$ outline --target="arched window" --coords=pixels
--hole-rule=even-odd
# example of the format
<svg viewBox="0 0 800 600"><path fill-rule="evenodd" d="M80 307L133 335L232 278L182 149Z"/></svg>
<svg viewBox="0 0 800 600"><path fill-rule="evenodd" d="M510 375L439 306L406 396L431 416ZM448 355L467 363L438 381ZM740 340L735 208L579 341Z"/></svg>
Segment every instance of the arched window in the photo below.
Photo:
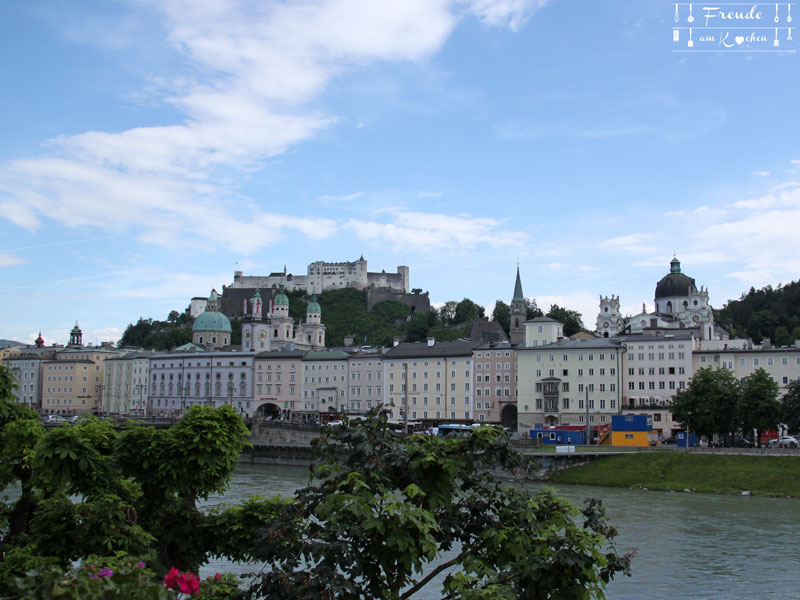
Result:
<svg viewBox="0 0 800 600"><path fill-rule="evenodd" d="M668 301L667 304L666 312L671 313L672 311L672 305L671 301Z"/></svg>
<svg viewBox="0 0 800 600"><path fill-rule="evenodd" d="M517 328L519 327L519 319L517 318L515 318L515 322L514 327Z"/></svg>
<svg viewBox="0 0 800 600"><path fill-rule="evenodd" d="M215 385L215 394L216 396L220 396L222 392L221 382L219 381L217 381Z"/></svg>

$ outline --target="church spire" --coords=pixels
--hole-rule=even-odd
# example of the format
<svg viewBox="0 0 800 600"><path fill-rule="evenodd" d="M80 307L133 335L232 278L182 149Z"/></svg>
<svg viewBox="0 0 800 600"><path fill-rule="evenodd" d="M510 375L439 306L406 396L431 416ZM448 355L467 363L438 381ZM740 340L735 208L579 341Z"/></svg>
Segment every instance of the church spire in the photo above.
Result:
<svg viewBox="0 0 800 600"><path fill-rule="evenodd" d="M522 289L520 274L519 269L519 265L517 265L516 279L514 293L512 301L524 302L524 297Z"/></svg>

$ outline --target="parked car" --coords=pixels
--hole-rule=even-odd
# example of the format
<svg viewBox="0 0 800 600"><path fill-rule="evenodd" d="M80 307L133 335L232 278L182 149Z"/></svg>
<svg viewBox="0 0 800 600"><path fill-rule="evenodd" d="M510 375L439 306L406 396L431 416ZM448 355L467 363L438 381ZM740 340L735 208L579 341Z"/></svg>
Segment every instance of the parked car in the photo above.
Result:
<svg viewBox="0 0 800 600"><path fill-rule="evenodd" d="M663 441L660 442L664 445L672 445L677 443L677 439L673 436L661 440Z"/></svg>
<svg viewBox="0 0 800 600"><path fill-rule="evenodd" d="M785 448L798 448L800 445L800 441L793 436L781 436L781 437L774 439L770 441L770 446L774 447Z"/></svg>
<svg viewBox="0 0 800 600"><path fill-rule="evenodd" d="M66 423L67 419L59 415L46 415L41 418L42 422L46 424L55 424Z"/></svg>

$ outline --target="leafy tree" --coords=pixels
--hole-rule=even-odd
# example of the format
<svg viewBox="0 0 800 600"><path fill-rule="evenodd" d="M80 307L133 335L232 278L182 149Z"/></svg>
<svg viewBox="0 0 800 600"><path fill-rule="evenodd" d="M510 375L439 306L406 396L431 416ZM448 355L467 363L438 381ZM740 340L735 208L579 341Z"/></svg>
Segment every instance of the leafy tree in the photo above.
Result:
<svg viewBox="0 0 800 600"><path fill-rule="evenodd" d="M580 313L576 311L563 308L556 304L552 304L546 316L556 320L564 324L564 336L568 337L581 331L584 327Z"/></svg>
<svg viewBox="0 0 800 600"><path fill-rule="evenodd" d="M525 298L526 319L531 319L539 317L544 316L543 312L538 306L535 299L529 298Z"/></svg>
<svg viewBox="0 0 800 600"><path fill-rule="evenodd" d="M758 290L752 288L738 300L731 301L720 310L715 311L715 321L734 335L745 338L752 338L754 342L761 343L764 338L769 338L777 345L791 345L795 339L800 338L800 282L792 282L786 285L768 286Z"/></svg>
<svg viewBox="0 0 800 600"><path fill-rule="evenodd" d="M781 405L778 400L779 386L764 369L760 368L745 378L741 386L741 397L737 412L742 431L748 436L755 430L755 440L759 441L763 430L776 428L779 422Z"/></svg>
<svg viewBox="0 0 800 600"><path fill-rule="evenodd" d="M698 434L709 436L716 434L726 435L739 429L738 411L741 403L741 386L729 369L714 369L709 367L696 371L685 390L680 390L673 398L672 412L674 419Z"/></svg>
<svg viewBox="0 0 800 600"><path fill-rule="evenodd" d="M795 380L789 384L786 392L781 400L781 405L780 420L786 426L790 432L796 432L800 431L800 380Z"/></svg>
<svg viewBox="0 0 800 600"><path fill-rule="evenodd" d="M438 310L438 320L441 325L451 325L455 323L456 308L458 303L454 301L448 301Z"/></svg>
<svg viewBox="0 0 800 600"><path fill-rule="evenodd" d="M547 491L534 495L521 485L502 481L490 473L495 468L525 468L524 459L510 448L508 438L499 428L481 427L462 440L422 436L402 437L386 429L386 416L374 413L368 421L322 433L316 446L324 461L313 473L310 486L297 492L296 501L284 507L282 514L260 534L259 554L269 557L259 581L250 589L251 597L285 598L400 599L409 598L447 570L441 593L443 598L557 598L565 600L601 597L604 584L620 572L628 573L629 558L617 554L611 542L616 532L605 522L601 505L593 500L581 511ZM576 521L582 515L583 527Z"/></svg>
<svg viewBox="0 0 800 600"><path fill-rule="evenodd" d="M457 304L455 309L454 320L455 323L462 323L482 318L485 316L485 311L484 307L479 305L467 298L465 298Z"/></svg>
<svg viewBox="0 0 800 600"><path fill-rule="evenodd" d="M497 322L507 334L510 332L510 306L501 300L497 300L493 310L491 320Z"/></svg>

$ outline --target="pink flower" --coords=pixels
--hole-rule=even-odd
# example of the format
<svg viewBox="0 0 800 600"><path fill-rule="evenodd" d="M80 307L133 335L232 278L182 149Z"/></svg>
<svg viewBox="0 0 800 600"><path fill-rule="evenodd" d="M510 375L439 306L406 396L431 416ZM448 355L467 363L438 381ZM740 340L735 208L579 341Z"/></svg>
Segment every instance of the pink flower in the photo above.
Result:
<svg viewBox="0 0 800 600"><path fill-rule="evenodd" d="M178 581L179 591L186 594L193 595L199 591L200 582L198 577L193 573L187 572L182 574Z"/></svg>
<svg viewBox="0 0 800 600"><path fill-rule="evenodd" d="M221 577L220 573L216 573L214 577L215 577L215 580L220 580L221 578Z"/></svg>
<svg viewBox="0 0 800 600"><path fill-rule="evenodd" d="M181 574L178 568L172 567L164 577L163 583L167 588L172 589L177 585L178 579Z"/></svg>
<svg viewBox="0 0 800 600"><path fill-rule="evenodd" d="M137 564L139 568L145 568L145 563L143 562L138 562Z"/></svg>

